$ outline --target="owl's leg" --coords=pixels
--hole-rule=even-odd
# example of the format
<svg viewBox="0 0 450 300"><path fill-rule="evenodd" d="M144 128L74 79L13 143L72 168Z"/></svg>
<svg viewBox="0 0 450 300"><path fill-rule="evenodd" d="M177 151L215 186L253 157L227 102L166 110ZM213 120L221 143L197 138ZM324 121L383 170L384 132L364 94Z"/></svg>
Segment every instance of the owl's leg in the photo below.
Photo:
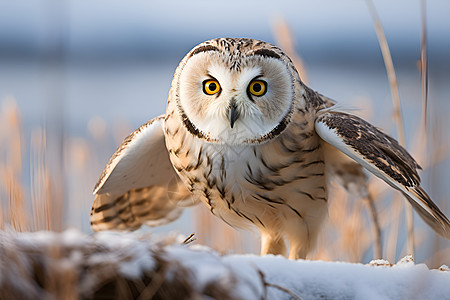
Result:
<svg viewBox="0 0 450 300"><path fill-rule="evenodd" d="M263 231L261 231L261 255L272 254L276 255L281 254L281 255L286 256L286 248L285 243L283 238L277 234L273 234Z"/></svg>
<svg viewBox="0 0 450 300"><path fill-rule="evenodd" d="M301 259L305 259L309 251L309 247L306 246L308 245L303 244L299 244L291 243L290 248L289 254L288 258L294 260Z"/></svg>
<svg viewBox="0 0 450 300"><path fill-rule="evenodd" d="M286 234L289 241L290 242L289 259L305 259L307 255L314 249L317 243L318 236L320 228L323 222L324 217L327 211L326 204L321 207L317 207L314 216L310 217L306 217L296 224L291 222L291 225L286 227Z"/></svg>

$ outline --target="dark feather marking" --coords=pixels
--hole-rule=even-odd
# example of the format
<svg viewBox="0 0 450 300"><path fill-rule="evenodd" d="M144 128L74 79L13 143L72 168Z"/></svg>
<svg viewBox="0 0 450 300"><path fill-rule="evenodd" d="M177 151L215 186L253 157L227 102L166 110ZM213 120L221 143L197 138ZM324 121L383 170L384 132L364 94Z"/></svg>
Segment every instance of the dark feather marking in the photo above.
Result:
<svg viewBox="0 0 450 300"><path fill-rule="evenodd" d="M101 206L97 207L94 209L93 210L94 213L98 213L103 211L106 210L116 207L121 202L124 200L125 200L125 198L124 196L120 196L112 202L103 204Z"/></svg>
<svg viewBox="0 0 450 300"><path fill-rule="evenodd" d="M242 216L248 220L252 223L254 224L254 221L248 217L248 216L241 212Z"/></svg>
<svg viewBox="0 0 450 300"><path fill-rule="evenodd" d="M189 119L185 113L182 109L180 105L178 105L178 110L179 108L182 120L182 121L186 129L193 135L198 137L199 138L204 139L208 141L216 141L215 139L211 139L208 135L204 134L202 131L198 130L195 126Z"/></svg>
<svg viewBox="0 0 450 300"><path fill-rule="evenodd" d="M309 104L305 107L308 111L308 108L315 110L321 109L325 107L327 102L323 97L323 96L309 88L305 86L304 94L304 98L307 99L306 103Z"/></svg>
<svg viewBox="0 0 450 300"><path fill-rule="evenodd" d="M146 211L141 211L135 214L137 218L138 217L139 218L147 216L150 214L151 214L152 210L153 209L150 209Z"/></svg>
<svg viewBox="0 0 450 300"><path fill-rule="evenodd" d="M122 208L117 211L117 215L121 215L126 212L128 211L131 215L131 212L132 214L130 206L129 205Z"/></svg>
<svg viewBox="0 0 450 300"><path fill-rule="evenodd" d="M285 130L290 121L291 116L292 114L293 106L293 104L288 112L277 126L268 133L263 136L256 139L253 139L245 141L247 143L260 143L267 140L272 139L276 137Z"/></svg>
<svg viewBox="0 0 450 300"><path fill-rule="evenodd" d="M281 145L283 150L286 152L291 153L297 152L297 149L292 149L288 147L285 143L284 139L279 139Z"/></svg>
<svg viewBox="0 0 450 300"><path fill-rule="evenodd" d="M247 161L247 168L250 176L253 176L253 172L249 163Z"/></svg>
<svg viewBox="0 0 450 300"><path fill-rule="evenodd" d="M212 177L212 179L209 178L211 177L207 177L206 179L208 187L211 189L215 186L217 181L216 177Z"/></svg>
<svg viewBox="0 0 450 300"><path fill-rule="evenodd" d="M139 206L148 204L148 203L147 199L142 199L133 203L133 206Z"/></svg>
<svg viewBox="0 0 450 300"><path fill-rule="evenodd" d="M301 165L301 168L306 168L312 165L320 164L324 164L324 161L322 160L317 160L315 161L314 161L304 164Z"/></svg>
<svg viewBox="0 0 450 300"><path fill-rule="evenodd" d="M277 59L281 59L280 55L278 55L275 51L268 49L262 48L264 49L258 49L249 55L258 55L260 56L273 58Z"/></svg>
<svg viewBox="0 0 450 300"><path fill-rule="evenodd" d="M199 47L192 51L189 57L191 57L199 53L210 51L220 51L219 48L216 47L212 45L207 45Z"/></svg>
<svg viewBox="0 0 450 300"><path fill-rule="evenodd" d="M91 224L108 223L113 221L118 218L117 217L117 216L107 216L103 218L95 221L93 222L91 222Z"/></svg>
<svg viewBox="0 0 450 300"><path fill-rule="evenodd" d="M255 199L257 200L261 200L261 199L266 201L271 203L280 204L285 204L285 200L281 198L279 198L276 200L260 194L255 194L257 195L252 194L251 196ZM260 199L258 199L259 197Z"/></svg>
<svg viewBox="0 0 450 300"><path fill-rule="evenodd" d="M290 205L288 204L286 204L290 209L296 213L299 217L303 219L302 215L295 209Z"/></svg>
<svg viewBox="0 0 450 300"><path fill-rule="evenodd" d="M182 146L181 144L177 149L173 151L173 154L178 157L180 152L181 152Z"/></svg>
<svg viewBox="0 0 450 300"><path fill-rule="evenodd" d="M302 194L306 196L312 200L316 200L312 195L306 192L299 190L297 190L297 194L298 193Z"/></svg>
<svg viewBox="0 0 450 300"><path fill-rule="evenodd" d="M307 174L309 175L305 178L311 177L318 176L324 176L324 173L310 173L312 174Z"/></svg>
<svg viewBox="0 0 450 300"><path fill-rule="evenodd" d="M196 166L192 164L188 164L185 168L184 167L185 171L189 172L193 170L195 167Z"/></svg>
<svg viewBox="0 0 450 300"><path fill-rule="evenodd" d="M219 214L220 219L225 222L225 223L231 227L235 227L231 224L224 218L220 215Z"/></svg>
<svg viewBox="0 0 450 300"><path fill-rule="evenodd" d="M222 185L217 185L216 187L222 199L225 199L226 195L225 187Z"/></svg>
<svg viewBox="0 0 450 300"><path fill-rule="evenodd" d="M238 216L243 217L250 221L250 222L254 223L255 222L243 213L238 211L238 210L233 207L231 208Z"/></svg>
<svg viewBox="0 0 450 300"><path fill-rule="evenodd" d="M303 157L301 158L296 158L293 162L293 163L298 164L303 163L305 160Z"/></svg>
<svg viewBox="0 0 450 300"><path fill-rule="evenodd" d="M303 130L309 125L309 121L305 120L301 123L296 123L297 127L298 127Z"/></svg>
<svg viewBox="0 0 450 300"><path fill-rule="evenodd" d="M203 148L203 146L201 146L199 151L197 159L197 163L194 168L194 169L198 169L203 162L202 152Z"/></svg>
<svg viewBox="0 0 450 300"><path fill-rule="evenodd" d="M325 174L321 173L312 173L314 174L310 174L307 176L296 176L287 180L284 180L280 178L276 179L267 179L263 174L259 174L259 176L250 177L250 178L246 177L245 179L250 183L259 186L259 187L269 191L273 190L276 187L278 187L286 185L298 180L306 179L312 176L322 176Z"/></svg>
<svg viewBox="0 0 450 300"><path fill-rule="evenodd" d="M206 176L204 177L209 177L212 172L213 167L212 162L209 155L207 155L207 167L209 167L209 170Z"/></svg>
<svg viewBox="0 0 450 300"><path fill-rule="evenodd" d="M318 150L319 148L320 150L320 144L317 144L317 146L309 149L301 149L300 151L304 153L310 153Z"/></svg>
<svg viewBox="0 0 450 300"><path fill-rule="evenodd" d="M226 177L225 161L224 157L225 156L221 155L221 162L220 166L222 181L224 181Z"/></svg>
<svg viewBox="0 0 450 300"><path fill-rule="evenodd" d="M182 127L179 126L178 125L176 129L171 135L175 136L176 135L179 133L179 129Z"/></svg>
<svg viewBox="0 0 450 300"><path fill-rule="evenodd" d="M211 213L212 212L213 206L212 207L212 202L211 195L208 189L206 187L203 189L203 193L206 198L211 209Z"/></svg>
<svg viewBox="0 0 450 300"><path fill-rule="evenodd" d="M233 207L231 207L232 211L234 211L238 216L242 217L241 213L238 211Z"/></svg>
<svg viewBox="0 0 450 300"><path fill-rule="evenodd" d="M264 166L266 168L274 173L278 173L280 168L275 167L271 166L268 165L263 156L261 156L260 160Z"/></svg>
<svg viewBox="0 0 450 300"><path fill-rule="evenodd" d="M255 215L254 216L259 223L265 228L265 226L259 218Z"/></svg>
<svg viewBox="0 0 450 300"><path fill-rule="evenodd" d="M312 138L311 137L313 136L313 132L309 132L305 133L301 133L297 136L304 139Z"/></svg>

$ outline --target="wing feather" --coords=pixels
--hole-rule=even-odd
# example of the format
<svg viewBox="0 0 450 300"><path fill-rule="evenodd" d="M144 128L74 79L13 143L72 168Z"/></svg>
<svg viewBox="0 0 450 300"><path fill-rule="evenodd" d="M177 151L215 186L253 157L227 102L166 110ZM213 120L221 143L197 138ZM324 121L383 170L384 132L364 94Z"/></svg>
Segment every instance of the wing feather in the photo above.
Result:
<svg viewBox="0 0 450 300"><path fill-rule="evenodd" d="M164 122L164 116L160 116L144 124L127 137L113 154L102 173L94 189L95 198L91 211L91 226L94 231L109 229L120 230L136 230L143 224L151 226L158 226L174 220L181 214L180 202L189 203L191 194L178 177L171 164L165 142L163 126Z"/></svg>
<svg viewBox="0 0 450 300"><path fill-rule="evenodd" d="M450 222L420 186L420 178L417 172L420 167L410 154L393 139L371 124L356 116L341 112L335 112L328 110L319 115L315 123L315 129L319 136L325 141L333 146L359 163L368 170L383 180L391 186L401 191L411 203L423 220L442 236L450 240Z"/></svg>

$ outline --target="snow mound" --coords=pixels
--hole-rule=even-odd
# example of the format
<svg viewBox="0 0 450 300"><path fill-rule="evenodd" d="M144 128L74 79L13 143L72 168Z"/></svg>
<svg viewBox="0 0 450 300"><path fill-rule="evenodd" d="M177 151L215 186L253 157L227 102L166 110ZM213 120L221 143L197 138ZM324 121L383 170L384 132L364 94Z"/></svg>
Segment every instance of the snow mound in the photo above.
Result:
<svg viewBox="0 0 450 300"><path fill-rule="evenodd" d="M450 271L444 264L439 270L430 270L425 264L415 264L412 257L406 257L394 265L384 260L376 260L367 265L348 263L298 260L291 261L279 256L232 255L222 256L206 247L195 245L185 245L180 237L160 240L148 235L105 232L87 235L75 230L69 230L62 233L46 232L26 233L0 232L0 299L62 299L73 298L96 299L131 299L139 297L143 299L335 299L450 299Z"/></svg>

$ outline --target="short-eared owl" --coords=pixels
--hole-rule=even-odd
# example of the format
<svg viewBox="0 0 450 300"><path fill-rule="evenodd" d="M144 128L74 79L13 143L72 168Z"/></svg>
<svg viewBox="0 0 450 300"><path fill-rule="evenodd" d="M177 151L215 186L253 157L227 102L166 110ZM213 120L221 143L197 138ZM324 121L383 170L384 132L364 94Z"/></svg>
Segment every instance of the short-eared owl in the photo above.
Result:
<svg viewBox="0 0 450 300"><path fill-rule="evenodd" d="M234 227L256 226L261 232L261 253L286 254L285 239L290 242L289 259L303 258L314 245L321 225L327 213L327 185L329 176L336 176L345 187L365 185L365 177L362 166L396 189L402 192L426 223L442 236L450 239L450 222L422 189L417 171L420 167L405 149L392 138L362 119L336 109L334 101L312 90L303 84L291 60L277 47L262 41L249 39L219 38L202 43L191 50L183 59L176 70L169 94L166 113L146 123L125 139L108 163L95 187L95 198L91 213L92 230L134 230L143 225L156 226L173 220L179 216L182 206L202 202L213 214Z"/></svg>

